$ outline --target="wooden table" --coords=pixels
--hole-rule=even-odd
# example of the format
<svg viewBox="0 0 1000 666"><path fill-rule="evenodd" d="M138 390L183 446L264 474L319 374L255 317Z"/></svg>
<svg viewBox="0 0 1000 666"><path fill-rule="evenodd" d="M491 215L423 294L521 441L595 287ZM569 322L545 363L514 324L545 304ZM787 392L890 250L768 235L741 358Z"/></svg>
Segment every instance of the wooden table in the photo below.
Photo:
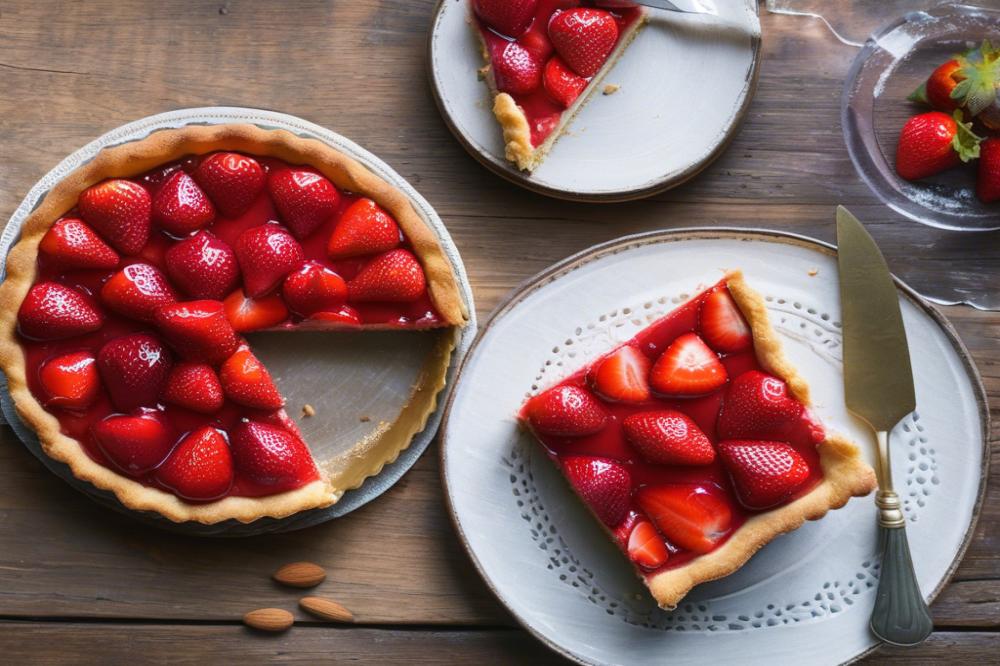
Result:
<svg viewBox="0 0 1000 666"><path fill-rule="evenodd" d="M742 130L720 160L682 188L639 202L610 206L566 204L522 191L481 168L450 135L434 106L425 76L425 40L434 0L269 3L91 0L83 4L1 0L0 13L0 219L6 219L33 183L61 158L98 135L129 120L175 108L219 104L283 110L334 129L379 155L424 194L449 226L471 276L480 315L486 315L513 286L549 264L583 248L624 234L663 227L729 225L778 228L832 240L834 205L845 203L866 223L883 246L892 269L925 284L950 280L967 251L989 270L978 277L1000 286L1000 237L979 235L974 244L909 223L878 203L856 176L843 144L837 113L843 77L856 51L838 44L818 21L764 14L764 57L759 88ZM0 663L40 661L213 663L224 660L369 660L374 663L512 663L560 661L515 624L476 575L455 537L444 507L435 445L395 487L379 499L345 518L299 533L235 541L181 538L150 529L93 504L52 475L3 427L0 448ZM990 434L994 455L992 486L974 539L952 582L933 606L937 631L924 646L911 650L879 650L871 662L989 661L1000 645L1000 417ZM242 613L261 606L295 607L297 595L274 585L268 575L281 564L301 559L319 562L330 574L322 590L357 612L358 626L332 627L305 621L279 637L255 635L239 624ZM953 307L944 309L980 365L995 416L1000 416L1000 314Z"/></svg>

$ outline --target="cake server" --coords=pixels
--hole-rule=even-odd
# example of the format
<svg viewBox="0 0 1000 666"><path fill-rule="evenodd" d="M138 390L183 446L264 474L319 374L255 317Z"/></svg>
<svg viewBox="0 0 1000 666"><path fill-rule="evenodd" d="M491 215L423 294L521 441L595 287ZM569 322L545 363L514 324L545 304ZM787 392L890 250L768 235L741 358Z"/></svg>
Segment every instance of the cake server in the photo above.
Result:
<svg viewBox="0 0 1000 666"><path fill-rule="evenodd" d="M876 496L882 553L880 577L870 627L877 637L890 644L907 646L921 643L933 631L933 623L915 577L905 530L906 521L898 494L893 489L889 451L889 434L899 421L915 410L915 395L910 357L895 284L879 248L858 220L842 206L837 209L837 232L843 336L843 357L846 404L849 410L867 422L876 433L878 445L876 470L878 485Z"/></svg>

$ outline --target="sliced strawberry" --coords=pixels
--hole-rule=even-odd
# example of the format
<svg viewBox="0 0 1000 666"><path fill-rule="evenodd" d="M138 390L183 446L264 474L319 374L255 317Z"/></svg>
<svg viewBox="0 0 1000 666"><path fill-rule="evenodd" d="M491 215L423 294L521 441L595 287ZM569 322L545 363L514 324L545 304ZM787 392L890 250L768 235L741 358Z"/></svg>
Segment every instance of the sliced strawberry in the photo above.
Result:
<svg viewBox="0 0 1000 666"><path fill-rule="evenodd" d="M284 405L284 400L278 391L268 371L247 347L242 347L221 365L219 376L224 392L229 399L244 406L266 410L278 410Z"/></svg>
<svg viewBox="0 0 1000 666"><path fill-rule="evenodd" d="M662 395L682 397L705 395L723 386L727 380L727 373L717 354L711 349L694 333L687 333L678 337L657 360L651 371L650 382L653 390Z"/></svg>
<svg viewBox="0 0 1000 666"><path fill-rule="evenodd" d="M358 326L362 324L362 320L359 312L350 306L343 305L333 310L315 313L308 318L309 321L324 322L332 324L342 324L350 326Z"/></svg>
<svg viewBox="0 0 1000 666"><path fill-rule="evenodd" d="M234 465L229 446L224 436L215 427L205 426L190 433L179 442L169 457L157 470L155 476L160 483L182 498L195 501L205 501L217 499L226 494L232 485L234 474Z"/></svg>
<svg viewBox="0 0 1000 666"><path fill-rule="evenodd" d="M297 314L307 317L318 312L335 310L347 300L347 284L337 273L315 261L308 261L285 278L282 289L282 294L288 307Z"/></svg>
<svg viewBox="0 0 1000 666"><path fill-rule="evenodd" d="M82 218L95 229L116 249L123 254L130 255L137 254L145 245L150 235L152 202L148 191L136 182L120 179L113 179L104 181L84 191L77 201Z"/></svg>
<svg viewBox="0 0 1000 666"><path fill-rule="evenodd" d="M669 558L669 551L662 537L650 521L645 519L641 519L635 522L627 539L626 550L631 560L644 569L649 570L657 569L665 564Z"/></svg>
<svg viewBox="0 0 1000 666"><path fill-rule="evenodd" d="M734 439L784 439L793 428L802 423L805 409L803 405L788 394L787 383L777 378L759 371L749 371L736 377L727 391L717 422L718 437L723 440Z"/></svg>
<svg viewBox="0 0 1000 666"><path fill-rule="evenodd" d="M525 32L533 21L538 0L474 0L473 5L474 11L486 24L504 35L515 38Z"/></svg>
<svg viewBox="0 0 1000 666"><path fill-rule="evenodd" d="M45 407L56 407L72 410L84 410L90 407L98 395L101 386L95 359L90 352L80 351L61 355L47 360L42 366L39 372L39 380L46 397L44 403Z"/></svg>
<svg viewBox="0 0 1000 666"><path fill-rule="evenodd" d="M565 108L572 105L587 86L587 80L573 72L559 56L554 56L545 64L543 79L545 89L549 96Z"/></svg>
<svg viewBox="0 0 1000 666"><path fill-rule="evenodd" d="M291 489L316 479L319 475L311 456L302 440L285 429L254 421L242 421L231 432L231 445L235 466L238 472L255 483L267 486L276 491Z"/></svg>
<svg viewBox="0 0 1000 666"><path fill-rule="evenodd" d="M767 509L786 499L805 483L809 476L809 466L801 455L791 446L783 442L767 441L732 440L719 443L720 455L733 480L737 495L743 505L752 509Z"/></svg>
<svg viewBox="0 0 1000 666"><path fill-rule="evenodd" d="M271 172L268 178L267 184L270 195L283 221L295 237L301 240L307 237L328 219L336 209L340 200L340 194L336 187L324 176L313 169L306 167L281 168Z"/></svg>
<svg viewBox="0 0 1000 666"><path fill-rule="evenodd" d="M104 319L103 315L89 297L74 289L54 282L41 282L32 286L23 300L18 312L18 331L26 338L41 340L53 340L73 337L98 330L103 325Z"/></svg>
<svg viewBox="0 0 1000 666"><path fill-rule="evenodd" d="M494 54L492 65L497 88L501 91L514 95L526 95L538 89L542 82L542 65L536 56L516 42L508 42L503 45L502 50Z"/></svg>
<svg viewBox="0 0 1000 666"><path fill-rule="evenodd" d="M562 385L548 390L532 399L527 408L526 412L532 426L539 433L558 436L575 437L593 434L604 428L608 418L608 414L595 397L585 389L574 386Z"/></svg>
<svg viewBox="0 0 1000 666"><path fill-rule="evenodd" d="M546 33L542 31L532 31L522 35L517 41L540 62L546 62L554 52L554 48ZM576 0L566 0L573 3Z"/></svg>
<svg viewBox="0 0 1000 666"><path fill-rule="evenodd" d="M218 364L230 357L239 348L239 340L233 328L225 315L222 302L211 300L200 300L164 305L157 310L155 322L166 340L184 359L191 361Z"/></svg>
<svg viewBox="0 0 1000 666"><path fill-rule="evenodd" d="M978 198L984 203L990 203L1000 200L1000 138L995 137L986 139L981 145L981 157L979 162L976 191Z"/></svg>
<svg viewBox="0 0 1000 666"><path fill-rule="evenodd" d="M115 408L122 412L128 412L139 407L152 407L156 406L172 365L170 353L155 336L145 333L134 333L110 340L99 351L97 357L98 368Z"/></svg>
<svg viewBox="0 0 1000 666"><path fill-rule="evenodd" d="M192 175L195 180L207 194L222 215L231 218L238 217L248 210L265 186L266 175L260 164L253 157L231 152L214 153L203 159Z"/></svg>
<svg viewBox="0 0 1000 666"><path fill-rule="evenodd" d="M566 10L555 14L549 22L548 33L557 52L574 71L582 77L592 77L599 71L614 48L618 38L618 26L611 13L598 9L581 7Z"/></svg>
<svg viewBox="0 0 1000 666"><path fill-rule="evenodd" d="M623 465L608 459L583 456L566 457L562 462L564 474L579 495L604 524L612 528L625 518L631 493L631 479L627 469Z"/></svg>
<svg viewBox="0 0 1000 666"><path fill-rule="evenodd" d="M348 285L349 300L353 302L409 302L417 299L426 292L426 278L420 263L412 253L404 249L396 249L376 257L366 264Z"/></svg>
<svg viewBox="0 0 1000 666"><path fill-rule="evenodd" d="M236 287L239 277L239 269L235 254L228 244L207 231L200 232L173 245L166 251L164 260L167 273L174 282L185 293L193 298L221 300Z"/></svg>
<svg viewBox="0 0 1000 666"><path fill-rule="evenodd" d="M753 342L752 334L749 326L727 289L721 288L707 295L701 306L699 324L700 335L710 347L720 353L732 353L749 349Z"/></svg>
<svg viewBox="0 0 1000 666"><path fill-rule="evenodd" d="M177 298L176 294L169 282L159 269L149 263L134 263L125 267L110 277L101 288L101 299L110 309L122 315L145 322L153 322L158 307L175 302Z"/></svg>
<svg viewBox="0 0 1000 666"><path fill-rule="evenodd" d="M280 225L269 223L245 230L238 238L234 250L244 278L244 289L249 296L255 298L265 295L275 288L287 274L299 266L304 258L304 252L300 244Z"/></svg>
<svg viewBox="0 0 1000 666"><path fill-rule="evenodd" d="M634 347L626 345L609 355L598 364L592 374L591 380L594 390L605 399L618 402L635 403L643 402L649 399L651 395L648 379L651 363L648 357Z"/></svg>
<svg viewBox="0 0 1000 666"><path fill-rule="evenodd" d="M697 484L666 484L642 487L636 494L636 501L660 531L675 545L696 553L706 553L711 551L732 526L732 512L728 501L720 489L714 486Z"/></svg>
<svg viewBox="0 0 1000 666"><path fill-rule="evenodd" d="M217 375L210 365L200 363L184 362L174 366L167 378L162 397L164 401L196 412L208 414L215 413L223 406L224 400L223 390Z"/></svg>
<svg viewBox="0 0 1000 666"><path fill-rule="evenodd" d="M73 217L66 217L56 221L40 241L39 248L51 261L63 269L111 269L118 265L119 256L94 230L81 220Z"/></svg>
<svg viewBox="0 0 1000 666"><path fill-rule="evenodd" d="M395 220L371 199L361 198L349 206L341 216L328 242L327 251L331 258L340 259L385 252L398 246L402 238L400 230Z"/></svg>
<svg viewBox="0 0 1000 666"><path fill-rule="evenodd" d="M280 295L274 294L255 299L248 298L243 291L239 289L232 293L224 300L223 305L226 316L235 330L239 333L267 328L280 324L289 317L289 311Z"/></svg>
<svg viewBox="0 0 1000 666"><path fill-rule="evenodd" d="M132 414L111 415L93 425L93 435L98 445L105 455L121 470L131 475L138 475L149 471L160 465L170 452L175 442L173 433L158 411L142 409Z"/></svg>
<svg viewBox="0 0 1000 666"><path fill-rule="evenodd" d="M622 421L623 430L626 438L638 451L644 460L656 464L693 465L707 465L715 460L715 451L709 439L688 416L680 412L668 410L634 413Z"/></svg>
<svg viewBox="0 0 1000 666"><path fill-rule="evenodd" d="M153 220L159 227L176 236L184 236L209 224L215 219L215 210L207 195L187 173L179 169L172 173L162 185L152 202Z"/></svg>

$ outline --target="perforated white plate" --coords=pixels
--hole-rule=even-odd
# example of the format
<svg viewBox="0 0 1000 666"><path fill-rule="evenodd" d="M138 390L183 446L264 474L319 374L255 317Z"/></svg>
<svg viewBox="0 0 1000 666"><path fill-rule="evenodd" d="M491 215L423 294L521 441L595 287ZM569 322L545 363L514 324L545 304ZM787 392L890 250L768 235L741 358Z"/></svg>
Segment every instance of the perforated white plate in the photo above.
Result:
<svg viewBox="0 0 1000 666"><path fill-rule="evenodd" d="M867 626L878 576L877 536L872 498L853 499L846 507L770 543L736 574L696 588L674 613L659 610L622 557L529 436L518 430L514 416L526 397L586 364L722 276L723 269L742 268L750 284L763 294L788 356L810 383L818 414L831 428L855 438L872 458L873 435L844 408L837 272L834 251L817 241L778 233L743 230L682 230L633 236L602 245L560 263L526 283L494 314L465 360L443 424L443 477L456 526L477 568L500 599L529 630L557 651L580 662L627 664L672 663L837 663L852 660L876 645ZM918 409L891 434L895 481L903 496L916 572L924 594L931 598L945 581L968 541L983 492L988 414L979 376L949 324L908 288L900 284L900 299L914 366Z"/></svg>

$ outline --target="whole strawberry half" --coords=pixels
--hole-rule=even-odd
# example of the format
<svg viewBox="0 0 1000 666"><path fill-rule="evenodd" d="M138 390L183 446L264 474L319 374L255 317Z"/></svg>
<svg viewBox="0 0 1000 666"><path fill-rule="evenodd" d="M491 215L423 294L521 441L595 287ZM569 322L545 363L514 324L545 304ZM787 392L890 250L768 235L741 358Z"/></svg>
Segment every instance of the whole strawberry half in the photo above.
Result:
<svg viewBox="0 0 1000 666"><path fill-rule="evenodd" d="M164 261L167 274L184 293L194 298L221 300L234 290L238 282L240 273L235 253L228 244L207 231L200 232L173 245L166 251Z"/></svg>
<svg viewBox="0 0 1000 666"><path fill-rule="evenodd" d="M234 466L230 448L224 436L215 427L205 426L190 433L179 442L169 457L156 471L156 480L182 498L195 501L207 501L219 498L226 494L232 485L234 474Z"/></svg>
<svg viewBox="0 0 1000 666"><path fill-rule="evenodd" d="M39 370L39 382L45 395L44 406L55 407L72 410L85 410L91 406L99 394L101 385L95 358L90 352L79 351L57 356L46 361Z"/></svg>
<svg viewBox="0 0 1000 666"><path fill-rule="evenodd" d="M1000 138L992 137L983 142L981 148L976 190L978 198L984 203L990 203L1000 200Z"/></svg>
<svg viewBox="0 0 1000 666"><path fill-rule="evenodd" d="M623 465L608 459L584 456L566 457L562 462L563 472L575 490L602 522L611 529L624 519L628 510L629 499L631 494L631 479L627 469Z"/></svg>
<svg viewBox="0 0 1000 666"><path fill-rule="evenodd" d="M538 89L542 82L542 65L535 55L516 42L505 42L498 51L494 52L492 59L492 66L497 88L501 91L514 95L526 95Z"/></svg>
<svg viewBox="0 0 1000 666"><path fill-rule="evenodd" d="M128 412L140 407L153 407L157 405L172 364L170 353L157 337L146 333L134 333L109 340L99 351L97 357L98 368L115 408L122 412Z"/></svg>
<svg viewBox="0 0 1000 666"><path fill-rule="evenodd" d="M111 269L118 265L119 256L92 228L78 218L66 217L56 221L40 241L39 248L42 253L61 269Z"/></svg>
<svg viewBox="0 0 1000 666"><path fill-rule="evenodd" d="M349 206L343 213L330 237L327 248L329 256L334 259L341 259L385 252L398 246L402 238L400 230L394 219L371 199L361 198Z"/></svg>
<svg viewBox="0 0 1000 666"><path fill-rule="evenodd" d="M696 553L706 553L714 549L717 543L732 528L732 512L729 502L722 491L714 485L702 484L677 484L649 485L637 490L636 501L662 534L677 546Z"/></svg>
<svg viewBox="0 0 1000 666"><path fill-rule="evenodd" d="M52 340L68 338L96 331L103 325L104 316L90 298L79 291L56 282L39 282L31 287L18 310L18 330L24 337L39 340Z"/></svg>
<svg viewBox="0 0 1000 666"><path fill-rule="evenodd" d="M254 158L234 152L218 152L205 157L192 174L194 179L202 188L223 216L231 218L238 217L247 211L265 187L266 177L264 169Z"/></svg>
<svg viewBox="0 0 1000 666"><path fill-rule="evenodd" d="M303 239L307 237L328 219L335 212L340 200L340 194L336 187L323 175L312 169L305 167L293 167L274 170L269 176L267 183L269 192L282 220L296 238Z"/></svg>
<svg viewBox="0 0 1000 666"><path fill-rule="evenodd" d="M278 410L284 405L284 400L274 384L269 372L250 350L244 347L240 349L220 366L219 377L225 395L232 401L245 406L265 410Z"/></svg>
<svg viewBox="0 0 1000 666"><path fill-rule="evenodd" d="M168 343L185 359L191 361L218 364L230 357L239 347L240 342L233 328L225 315L222 302L213 300L199 300L186 302L169 304L161 307L156 311L155 323Z"/></svg>
<svg viewBox="0 0 1000 666"><path fill-rule="evenodd" d="M752 346L753 341L750 327L727 289L719 289L709 294L702 303L699 315L699 329L701 336L712 349L722 353L732 353L747 350Z"/></svg>
<svg viewBox="0 0 1000 666"><path fill-rule="evenodd" d="M207 195L189 175L181 169L171 174L161 186L152 202L153 220L159 227L176 236L184 236L209 224L215 219L215 210Z"/></svg>
<svg viewBox="0 0 1000 666"><path fill-rule="evenodd" d="M219 378L211 366L203 363L184 362L174 366L170 372L163 389L162 397L164 401L200 413L211 414L217 412L224 404L224 394Z"/></svg>
<svg viewBox="0 0 1000 666"><path fill-rule="evenodd" d="M527 406L526 414L533 429L542 434L566 437L577 437L593 434L603 429L608 419L607 412L597 399L588 391L580 387L565 385L552 388L533 398Z"/></svg>
<svg viewBox="0 0 1000 666"><path fill-rule="evenodd" d="M717 354L695 333L687 333L678 337L661 355L654 364L650 374L650 383L654 391L662 395L681 397L705 395L723 386L727 380L727 373Z"/></svg>
<svg viewBox="0 0 1000 666"><path fill-rule="evenodd" d="M970 123L962 122L961 111L956 111L954 117L937 111L916 115L909 119L902 129L896 151L896 170L901 177L908 180L916 180L931 176L979 156L981 139L972 132Z"/></svg>
<svg viewBox="0 0 1000 666"><path fill-rule="evenodd" d="M276 293L254 299L247 296L241 289L237 289L222 302L226 316L235 330L240 333L255 330L263 329L278 325L289 317L289 311L280 295Z"/></svg>
<svg viewBox="0 0 1000 666"><path fill-rule="evenodd" d="M255 298L265 295L275 288L285 276L300 265L304 258L304 252L300 244L280 225L269 223L248 229L238 237L234 249L244 280L244 289L250 297Z"/></svg>
<svg viewBox="0 0 1000 666"><path fill-rule="evenodd" d="M300 438L282 428L254 421L242 421L231 431L231 450L237 471L255 483L267 486L276 491L294 488L316 479L319 475L311 456Z"/></svg>
<svg viewBox="0 0 1000 666"><path fill-rule="evenodd" d="M549 36L557 52L569 66L579 76L588 78L594 76L603 66L618 40L618 27L614 18L609 12L598 9L581 7L558 12L551 18L548 28Z"/></svg>
<svg viewBox="0 0 1000 666"><path fill-rule="evenodd" d="M695 465L706 465L715 461L715 451L709 439L691 419L683 413L671 410L634 413L623 420L622 425L625 437L646 461L656 464Z"/></svg>
<svg viewBox="0 0 1000 666"><path fill-rule="evenodd" d="M663 538L649 520L644 518L639 518L632 525L624 542L625 548L629 557L634 563L647 570L654 570L664 565L669 558L669 550Z"/></svg>
<svg viewBox="0 0 1000 666"><path fill-rule="evenodd" d="M651 393L648 378L651 362L647 356L633 346L626 345L604 358L592 371L590 380L595 391L607 400L618 402L639 403L650 399Z"/></svg>
<svg viewBox="0 0 1000 666"><path fill-rule="evenodd" d="M112 415L94 424L92 431L93 436L102 452L120 469L130 475L137 475L150 471L160 465L170 452L175 442L175 437L171 429L165 422L158 411L141 409L132 414Z"/></svg>
<svg viewBox="0 0 1000 666"><path fill-rule="evenodd" d="M731 476L739 499L746 507L753 509L764 509L769 508L785 500L805 483L809 476L809 466L801 455L791 446L783 442L765 441L733 440L719 443L720 457Z"/></svg>
<svg viewBox="0 0 1000 666"><path fill-rule="evenodd" d="M286 277L282 287L282 294L288 307L301 316L308 317L318 312L337 310L347 299L347 284L337 273L317 262L309 261Z"/></svg>
<svg viewBox="0 0 1000 666"><path fill-rule="evenodd" d="M572 105L587 86L588 80L578 75L558 56L553 56L544 66L543 81L545 89L549 96L564 108L568 108Z"/></svg>
<svg viewBox="0 0 1000 666"><path fill-rule="evenodd" d="M377 256L365 265L361 270L348 284L349 300L353 302L409 302L417 299L426 292L426 278L422 267L417 259L410 251L403 249L396 249Z"/></svg>
<svg viewBox="0 0 1000 666"><path fill-rule="evenodd" d="M805 409L802 403L789 396L787 384L779 378L755 370L743 373L734 379L727 391L718 417L717 426L718 437L723 440L736 439L782 439L803 422Z"/></svg>
<svg viewBox="0 0 1000 666"><path fill-rule="evenodd" d="M146 322L154 321L157 308L163 305L175 302L177 298L175 291L161 271L153 265L146 263L132 263L113 274L104 284L101 289L101 300L110 309L124 316Z"/></svg>
<svg viewBox="0 0 1000 666"><path fill-rule="evenodd" d="M939 111L950 113L959 107L959 103L951 96L959 82L961 75L959 71L962 67L962 63L957 59L952 59L936 68L927 80L918 87L907 99L912 101L926 104Z"/></svg>
<svg viewBox="0 0 1000 666"><path fill-rule="evenodd" d="M85 190L78 199L78 205L81 217L118 251L126 255L136 255L145 245L150 236L152 204L150 195L145 188L134 182L122 179L110 179L102 182Z"/></svg>
<svg viewBox="0 0 1000 666"><path fill-rule="evenodd" d="M474 0L473 5L474 11L487 25L503 35L517 38L531 26L539 0Z"/></svg>

